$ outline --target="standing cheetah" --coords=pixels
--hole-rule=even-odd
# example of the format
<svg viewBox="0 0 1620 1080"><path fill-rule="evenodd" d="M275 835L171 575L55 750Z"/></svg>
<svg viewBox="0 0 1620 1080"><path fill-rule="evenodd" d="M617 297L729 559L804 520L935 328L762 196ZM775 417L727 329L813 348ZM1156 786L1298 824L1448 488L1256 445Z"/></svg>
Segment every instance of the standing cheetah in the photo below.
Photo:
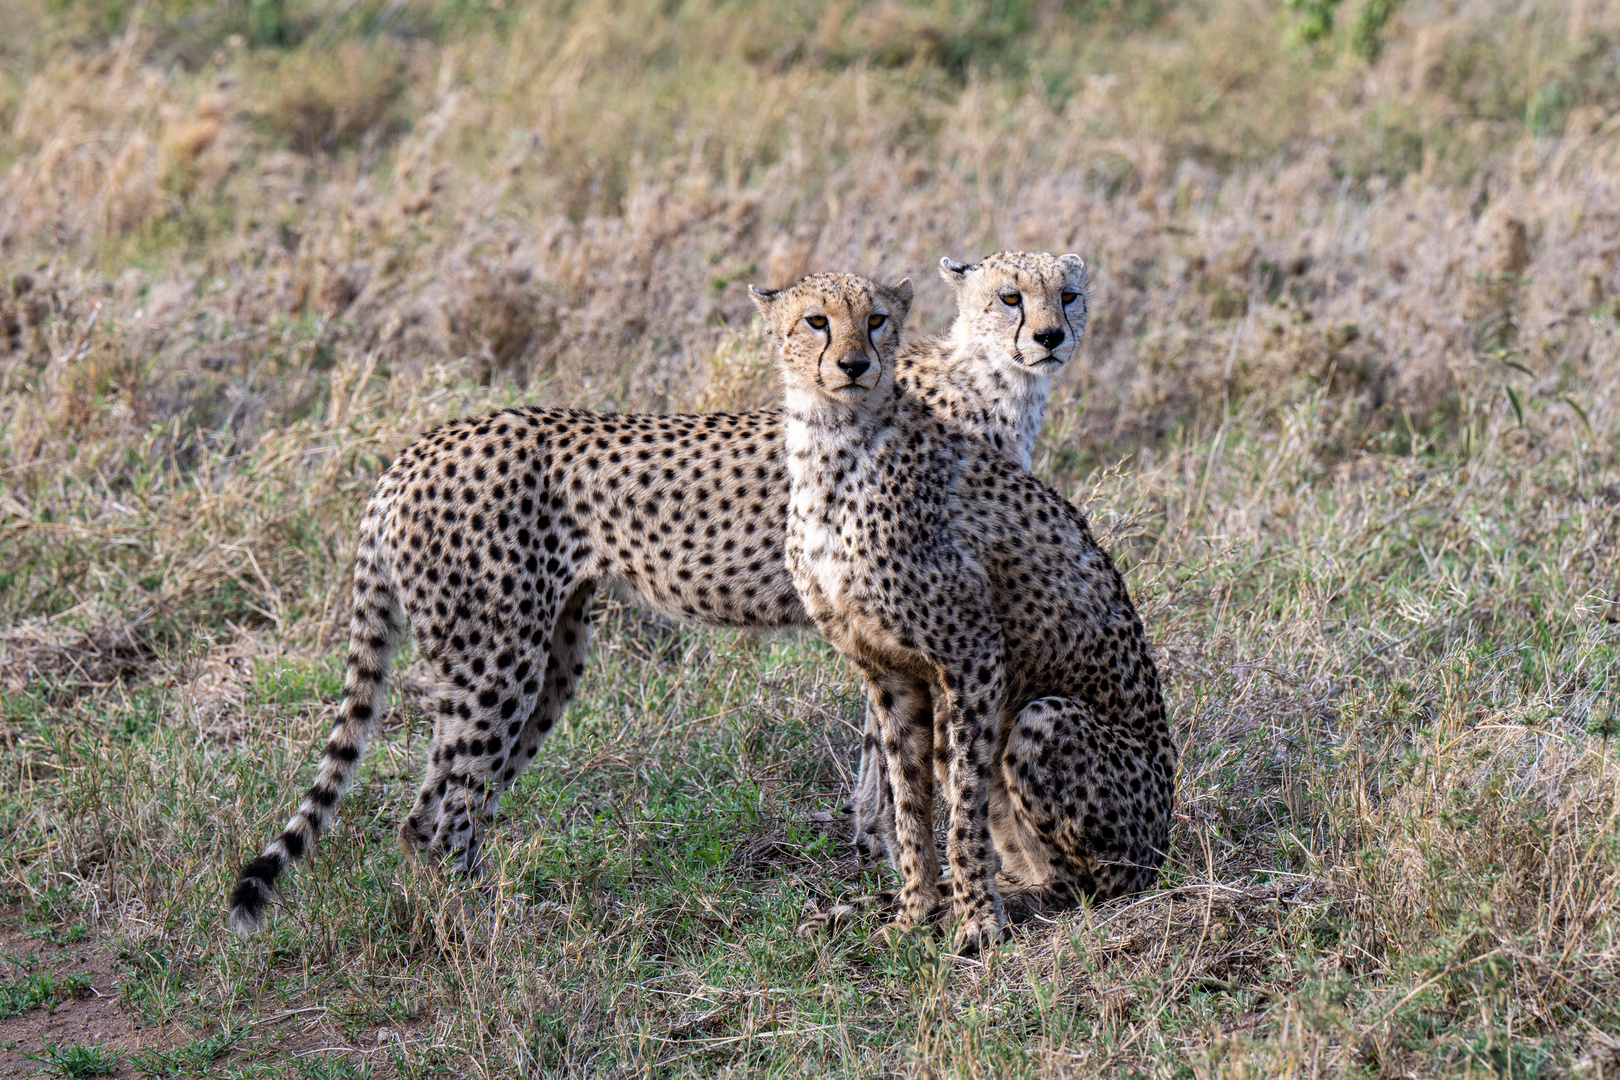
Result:
<svg viewBox="0 0 1620 1080"><path fill-rule="evenodd" d="M684 621L727 627L785 627L810 625L781 559L788 507L780 414L653 416L526 408L444 425L409 446L379 480L363 517L354 571L350 646L342 701L314 783L283 831L243 869L230 897L230 924L244 934L259 929L276 880L309 849L327 822L375 728L387 665L407 627L438 680L426 779L400 833L405 847L452 853L466 870L476 868L479 827L492 816L499 796L531 759L576 690L588 648L590 603L599 584L616 585L637 603ZM1031 426L1021 412L1003 422L1003 411L939 380L940 408L961 411L964 427L1003 445L1019 445L996 426ZM1084 292L1084 270L1077 257L1013 255L1005 258L1080 267L1042 277L1040 296ZM1044 410L1046 388L1036 380L1023 389L1021 409ZM974 281L978 269L949 263L955 277ZM929 355L923 351L913 368L924 381ZM961 340L994 336L989 328ZM946 352L932 361L955 363Z"/></svg>
<svg viewBox="0 0 1620 1080"><path fill-rule="evenodd" d="M779 346L791 491L785 556L795 587L823 634L859 668L868 684L895 812L890 848L902 877L895 922L902 929L931 918L939 904L939 866L932 833L933 757L943 756L952 901L959 944L972 949L992 939L1005 919L995 875L1044 904L1081 893L1110 896L1147 887L1164 857L1175 755L1144 629L1120 576L1072 504L980 443L955 431L896 383L892 327L910 305L909 283L889 288L849 275L818 275L780 292L753 292Z"/></svg>

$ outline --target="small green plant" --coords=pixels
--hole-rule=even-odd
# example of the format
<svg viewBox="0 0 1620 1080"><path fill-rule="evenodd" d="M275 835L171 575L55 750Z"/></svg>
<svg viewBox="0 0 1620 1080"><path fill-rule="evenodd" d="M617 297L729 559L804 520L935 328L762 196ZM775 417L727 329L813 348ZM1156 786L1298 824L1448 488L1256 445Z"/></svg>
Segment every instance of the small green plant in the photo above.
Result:
<svg viewBox="0 0 1620 1080"><path fill-rule="evenodd" d="M1556 130L1566 110L1563 99L1563 89L1557 82L1547 82L1537 87L1527 98L1525 110L1525 128L1531 134L1540 136L1549 134Z"/></svg>
<svg viewBox="0 0 1620 1080"><path fill-rule="evenodd" d="M187 1044L167 1049L155 1049L140 1051L130 1055L129 1064L142 1074L159 1077L182 1076L193 1076L206 1073L214 1061L227 1054L251 1027L245 1023L228 1024L217 1034L199 1039Z"/></svg>
<svg viewBox="0 0 1620 1080"><path fill-rule="evenodd" d="M10 982L0 984L0 1018L18 1016L41 1007L53 1012L58 1003L88 989L90 982L88 975L78 974L58 977L48 972L41 972Z"/></svg>
<svg viewBox="0 0 1620 1080"><path fill-rule="evenodd" d="M1351 45L1353 53L1374 64L1381 57L1384 46L1384 31L1389 21L1399 6L1401 0L1367 0L1357 16L1351 35Z"/></svg>
<svg viewBox="0 0 1620 1080"><path fill-rule="evenodd" d="M1332 34L1339 0L1286 0L1288 8L1295 13L1295 19L1290 29L1290 36L1296 43L1307 46L1313 46L1329 38Z"/></svg>
<svg viewBox="0 0 1620 1080"><path fill-rule="evenodd" d="M41 1071L49 1075L73 1079L97 1077L110 1075L122 1062L122 1054L104 1047L75 1044L65 1047L47 1044L40 1055L25 1051L23 1056L40 1064Z"/></svg>
<svg viewBox="0 0 1620 1080"><path fill-rule="evenodd" d="M1604 740L1606 743L1620 737L1620 710L1605 702L1594 707L1588 720L1587 729L1589 733Z"/></svg>

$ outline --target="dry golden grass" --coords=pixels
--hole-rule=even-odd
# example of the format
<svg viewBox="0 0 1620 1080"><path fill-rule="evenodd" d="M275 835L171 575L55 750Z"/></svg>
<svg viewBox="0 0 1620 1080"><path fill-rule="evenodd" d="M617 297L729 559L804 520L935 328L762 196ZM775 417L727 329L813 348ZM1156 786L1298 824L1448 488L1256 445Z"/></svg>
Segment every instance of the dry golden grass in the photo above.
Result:
<svg viewBox="0 0 1620 1080"><path fill-rule="evenodd" d="M1371 63L1354 48L1376 0L1346 2L1324 40L1303 43L1311 3L886 3L868 6L392 3L7 3L0 91L0 911L0 1074L92 1068L40 1039L46 1017L73 1017L69 969L115 970L122 1030L101 1040L126 1075L475 1075L1600 1076L1620 1066L1620 301L1620 10L1608 2L1399 6ZM437 421L519 400L625 409L753 408L775 397L774 377L741 285L839 268L918 280L917 329L940 330L951 313L931 264L1007 247L1081 251L1093 268L1093 325L1056 393L1035 468L1085 507L1128 573L1162 657L1183 754L1172 855L1158 892L1026 929L984 962L943 958L932 941L800 943L790 930L805 901L853 888L855 871L825 821L849 786L860 704L856 683L821 642L679 630L609 603L581 698L502 810L483 887L403 864L391 834L414 785L424 733L416 672L402 661L382 741L329 840L264 938L230 939L219 916L230 873L286 814L335 701L353 531L368 488L395 452Z"/></svg>

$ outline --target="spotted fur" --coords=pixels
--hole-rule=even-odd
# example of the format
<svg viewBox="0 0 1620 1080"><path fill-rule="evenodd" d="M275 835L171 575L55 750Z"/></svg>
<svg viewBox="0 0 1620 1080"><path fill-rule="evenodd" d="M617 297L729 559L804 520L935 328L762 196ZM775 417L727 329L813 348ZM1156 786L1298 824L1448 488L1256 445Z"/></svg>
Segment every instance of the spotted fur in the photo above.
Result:
<svg viewBox="0 0 1620 1080"><path fill-rule="evenodd" d="M957 314L949 333L943 338L909 340L897 357L897 382L953 427L989 442L998 455L1028 470L1054 376L1069 362L1085 331L1090 306L1087 267L1077 254L999 252L971 265L942 258L939 272L956 292Z"/></svg>
<svg viewBox="0 0 1620 1080"><path fill-rule="evenodd" d="M407 626L437 681L426 779L400 833L406 848L448 853L465 870L477 869L479 829L493 814L499 795L531 760L578 685L588 646L590 601L598 586L617 586L644 606L687 621L734 627L801 625L806 618L781 564L787 488L779 414L657 416L520 408L442 426L411 445L381 477L363 517L354 569L350 650L343 698L314 784L280 836L244 868L230 899L230 923L243 933L258 929L275 880L312 846L350 780L376 722L388 661Z"/></svg>
<svg viewBox="0 0 1620 1080"><path fill-rule="evenodd" d="M953 430L983 440L1004 460L1028 470L1054 377L1072 357L1085 330L1089 306L1089 283L1085 264L1078 255L1002 251L969 265L942 258L939 273L955 290L958 308L951 331L941 340L909 336L896 357L896 381L902 390L924 403ZM852 840L864 861L874 861L888 849L883 837L892 831L893 809L879 754L876 713L868 707L857 785L850 803Z"/></svg>
<svg viewBox="0 0 1620 1080"><path fill-rule="evenodd" d="M780 412L694 416L646 416L528 408L448 424L413 443L380 479L362 520L354 571L350 644L343 697L314 782L281 833L243 869L230 897L229 923L243 934L260 929L277 880L316 843L375 731L387 666L407 628L437 678L427 775L400 837L407 849L449 853L463 869L477 869L480 828L493 816L500 794L529 763L578 687L590 641L590 600L600 588L617 588L635 602L683 621L718 626L767 628L809 625L781 558L788 499ZM1000 412L967 396L942 397L939 408L961 411L964 424L993 439ZM912 366L921 380L930 362L956 363L954 355L924 352Z"/></svg>
<svg viewBox="0 0 1620 1080"><path fill-rule="evenodd" d="M1045 485L941 420L887 372L889 359L877 341L863 347L854 335L898 293L871 285L869 312L848 300L838 317L822 303L818 278L783 293L758 297L781 345L791 486L786 554L795 585L819 628L863 672L879 727L882 766L894 803L893 832L884 838L902 881L893 909L897 926L915 926L934 915L941 896L931 810L936 776L945 800L952 912L962 945L973 947L991 938L1003 921L1000 885L1009 889L1024 912L1067 903L1084 894L1108 897L1148 887L1165 855L1175 757L1155 667L1123 580L1075 508ZM841 383L827 376L829 354L839 371L860 371Z"/></svg>

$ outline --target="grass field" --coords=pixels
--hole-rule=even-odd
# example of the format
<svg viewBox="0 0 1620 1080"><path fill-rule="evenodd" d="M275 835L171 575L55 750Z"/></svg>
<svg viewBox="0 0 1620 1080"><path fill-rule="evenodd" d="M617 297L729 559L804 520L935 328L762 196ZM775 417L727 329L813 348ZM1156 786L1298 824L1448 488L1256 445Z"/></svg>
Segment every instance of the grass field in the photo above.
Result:
<svg viewBox="0 0 1620 1080"><path fill-rule="evenodd" d="M1620 10L1608 2L936 0L868 5L430 0L0 0L0 950L0 1076L471 1076L1591 1077L1620 1075ZM828 268L915 280L915 331L943 330L951 301L932 264L1010 247L1082 252L1092 269L1092 327L1054 396L1034 468L1083 507L1126 572L1158 652L1182 753L1171 853L1157 891L1018 930L993 956L953 959L926 936L891 945L865 928L819 943L792 934L806 905L862 886L836 814L852 780L862 696L849 668L814 635L767 638L677 627L607 600L581 695L503 806L480 885L404 860L393 834L414 793L427 729L411 655L398 663L382 740L266 935L242 941L223 928L224 893L307 785L340 687L348 562L365 493L395 452L437 421L518 401L648 410L746 408L770 402L775 378L743 287Z"/></svg>

